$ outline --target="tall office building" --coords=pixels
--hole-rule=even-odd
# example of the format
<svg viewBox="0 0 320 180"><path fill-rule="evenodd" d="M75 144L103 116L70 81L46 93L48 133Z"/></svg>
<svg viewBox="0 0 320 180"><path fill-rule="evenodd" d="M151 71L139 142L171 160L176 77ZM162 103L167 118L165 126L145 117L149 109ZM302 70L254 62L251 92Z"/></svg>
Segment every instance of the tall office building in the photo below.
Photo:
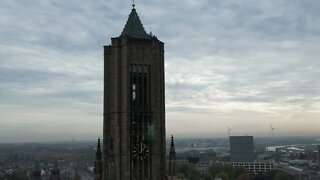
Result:
<svg viewBox="0 0 320 180"><path fill-rule="evenodd" d="M231 136L229 137L230 147L230 156L231 154L230 161L233 162L250 162L254 161L254 149L253 136Z"/></svg>
<svg viewBox="0 0 320 180"><path fill-rule="evenodd" d="M162 180L166 179L165 129L165 99L164 76L164 43L158 40L156 36L146 33L135 8L134 5L125 26L120 36L111 39L111 45L104 46L104 102L103 153L103 179L108 180Z"/></svg>

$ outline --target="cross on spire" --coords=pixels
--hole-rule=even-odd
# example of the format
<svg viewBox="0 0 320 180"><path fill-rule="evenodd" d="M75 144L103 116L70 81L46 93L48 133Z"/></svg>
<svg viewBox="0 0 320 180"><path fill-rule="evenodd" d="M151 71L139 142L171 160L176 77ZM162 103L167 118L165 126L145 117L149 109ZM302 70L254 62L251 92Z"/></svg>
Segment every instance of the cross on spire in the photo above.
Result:
<svg viewBox="0 0 320 180"><path fill-rule="evenodd" d="M136 1L132 0L133 1L132 5L134 9L135 7L135 2Z"/></svg>

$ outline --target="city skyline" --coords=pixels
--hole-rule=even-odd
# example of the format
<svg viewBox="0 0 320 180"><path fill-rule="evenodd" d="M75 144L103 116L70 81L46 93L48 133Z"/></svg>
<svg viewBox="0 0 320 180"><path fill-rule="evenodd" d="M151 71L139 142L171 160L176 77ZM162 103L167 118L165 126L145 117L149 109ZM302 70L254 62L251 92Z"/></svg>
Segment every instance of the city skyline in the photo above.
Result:
<svg viewBox="0 0 320 180"><path fill-rule="evenodd" d="M136 1L136 7L145 29L165 41L166 92L166 122L167 136L173 134L177 137L190 136L205 136L218 137L227 136L227 127L232 128L231 135L270 136L270 123L274 128L275 136L312 135L319 136L320 98L319 78L320 37L319 14L320 1L298 1L282 0L277 2L244 0L240 1L233 0L228 2L203 0L173 1L157 1ZM95 139L102 136L103 59L102 46L110 42L110 37L117 37L122 30L131 9L131 1L107 1L101 0L93 2L79 1L33 1L27 2L5 0L1 2L0 59L0 142L47 141L73 139Z"/></svg>

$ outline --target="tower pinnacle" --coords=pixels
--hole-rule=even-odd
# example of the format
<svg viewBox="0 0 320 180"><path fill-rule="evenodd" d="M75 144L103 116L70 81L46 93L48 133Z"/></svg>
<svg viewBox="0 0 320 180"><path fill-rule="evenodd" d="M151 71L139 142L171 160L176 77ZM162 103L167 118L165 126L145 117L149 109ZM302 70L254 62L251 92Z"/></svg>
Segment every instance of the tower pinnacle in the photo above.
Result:
<svg viewBox="0 0 320 180"><path fill-rule="evenodd" d="M170 147L169 160L169 170L168 174L170 178L170 180L175 179L174 176L175 178L176 172L176 153L175 151L174 138L172 134L171 139Z"/></svg>
<svg viewBox="0 0 320 180"><path fill-rule="evenodd" d="M175 151L174 138L172 134L171 139L170 150L170 154L169 158L172 160L176 160L176 152Z"/></svg>
<svg viewBox="0 0 320 180"><path fill-rule="evenodd" d="M135 7L135 1L133 0L132 6L134 10Z"/></svg>
<svg viewBox="0 0 320 180"><path fill-rule="evenodd" d="M100 138L99 136L97 146L96 157L94 171L94 180L102 180L102 170L103 166L102 161L102 154L100 144Z"/></svg>
<svg viewBox="0 0 320 180"><path fill-rule="evenodd" d="M147 34L139 17L135 8L135 5L134 0L132 5L133 7L126 23L120 36L124 37L124 36L133 38L144 39L152 39L152 37L148 34Z"/></svg>

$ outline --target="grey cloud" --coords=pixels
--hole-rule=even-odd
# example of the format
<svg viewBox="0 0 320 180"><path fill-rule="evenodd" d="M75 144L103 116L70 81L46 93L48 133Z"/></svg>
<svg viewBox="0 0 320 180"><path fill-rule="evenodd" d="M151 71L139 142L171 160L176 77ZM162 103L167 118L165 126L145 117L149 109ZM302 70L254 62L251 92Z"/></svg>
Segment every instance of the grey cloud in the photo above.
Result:
<svg viewBox="0 0 320 180"><path fill-rule="evenodd" d="M45 71L34 70L24 69L17 69L1 68L0 66L0 84L11 83L32 83L40 81L50 81L53 79L63 79L67 76L62 74L56 73L52 73Z"/></svg>
<svg viewBox="0 0 320 180"><path fill-rule="evenodd" d="M165 42L166 64L166 96L168 119L172 118L172 113L182 113L189 112L210 117L232 121L235 117L267 119L271 114L263 114L255 104L259 104L271 112L283 112L295 114L290 109L302 111L319 107L319 72L320 4L317 0L301 1L282 0L276 1L231 0L227 1L197 0L178 1L164 0L136 2L136 8L147 32L151 29L158 38ZM126 0L114 1L99 0L94 2L74 0L68 1L21 1L2 0L0 4L0 90L1 106L8 108L19 107L20 111L28 107L28 111L44 110L53 113L59 109L72 112L73 109L79 109L78 116L85 115L95 118L102 114L102 93L103 73L102 46L110 43L110 38L120 34L130 11L131 6ZM241 106L248 106L253 109L247 113L242 113ZM6 113L2 112L3 117L10 117Z"/></svg>

